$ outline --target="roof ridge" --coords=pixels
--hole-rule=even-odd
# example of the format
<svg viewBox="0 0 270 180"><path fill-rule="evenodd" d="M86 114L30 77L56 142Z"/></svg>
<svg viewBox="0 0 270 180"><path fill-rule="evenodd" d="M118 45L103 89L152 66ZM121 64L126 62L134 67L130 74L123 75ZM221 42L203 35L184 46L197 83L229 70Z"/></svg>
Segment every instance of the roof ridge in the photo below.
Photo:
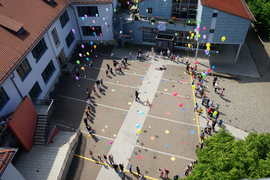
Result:
<svg viewBox="0 0 270 180"><path fill-rule="evenodd" d="M245 2L242 1L244 0L240 0L240 1L242 4L244 8L248 14L250 18L251 19L252 19L256 20L252 13L251 12L249 8Z"/></svg>

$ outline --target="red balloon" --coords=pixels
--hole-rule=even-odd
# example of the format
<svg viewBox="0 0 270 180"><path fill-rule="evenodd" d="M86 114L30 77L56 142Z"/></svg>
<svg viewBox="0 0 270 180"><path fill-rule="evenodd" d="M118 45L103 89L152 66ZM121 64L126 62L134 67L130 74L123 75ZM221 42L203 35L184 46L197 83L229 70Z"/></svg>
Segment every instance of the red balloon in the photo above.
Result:
<svg viewBox="0 0 270 180"><path fill-rule="evenodd" d="M211 68L208 68L207 71L210 72L211 70Z"/></svg>
<svg viewBox="0 0 270 180"><path fill-rule="evenodd" d="M175 92L172 94L175 96L177 96L177 93Z"/></svg>
<svg viewBox="0 0 270 180"><path fill-rule="evenodd" d="M195 61L194 64L197 65L198 63L198 61Z"/></svg>
<svg viewBox="0 0 270 180"><path fill-rule="evenodd" d="M179 106L182 107L184 105L181 103L179 103Z"/></svg>

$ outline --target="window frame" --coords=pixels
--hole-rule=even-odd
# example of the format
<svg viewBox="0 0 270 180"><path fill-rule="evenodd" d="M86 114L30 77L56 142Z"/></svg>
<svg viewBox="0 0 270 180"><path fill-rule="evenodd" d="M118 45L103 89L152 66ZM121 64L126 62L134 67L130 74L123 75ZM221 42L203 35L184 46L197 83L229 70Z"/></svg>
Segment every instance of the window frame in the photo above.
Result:
<svg viewBox="0 0 270 180"><path fill-rule="evenodd" d="M48 48L46 43L44 39L44 36L35 46L32 50L33 51L31 51L34 58L35 60L36 58L36 63L40 60L43 55L47 50ZM38 53L39 55L37 58Z"/></svg>
<svg viewBox="0 0 270 180"><path fill-rule="evenodd" d="M51 34L56 48L58 48L58 47L61 43L60 39L58 35L58 33L56 27L51 31Z"/></svg>
<svg viewBox="0 0 270 180"><path fill-rule="evenodd" d="M32 100L33 102L33 99L38 99L38 98L42 92L42 89L41 89L39 84L37 80L34 85L32 87L28 93L30 97ZM37 92L32 92L36 94L36 97L31 97L30 93L32 90L36 91ZM32 89L34 88L38 88L36 89Z"/></svg>
<svg viewBox="0 0 270 180"><path fill-rule="evenodd" d="M8 102L10 99L6 92L2 86L0 86L0 110L2 110Z"/></svg>
<svg viewBox="0 0 270 180"><path fill-rule="evenodd" d="M70 19L68 14L67 9L59 18L60 23L62 28L63 29Z"/></svg>
<svg viewBox="0 0 270 180"><path fill-rule="evenodd" d="M149 8L148 6L148 14L152 14L152 8ZM150 13L149 11L150 9Z"/></svg>
<svg viewBox="0 0 270 180"><path fill-rule="evenodd" d="M67 35L65 39L67 47L69 48L74 41L75 39L74 35L72 31L73 30L71 30L68 35ZM67 39L70 35L71 36L74 38L69 42L71 44L68 44Z"/></svg>
<svg viewBox="0 0 270 180"><path fill-rule="evenodd" d="M87 15L89 17L99 17L99 15L98 6L77 6L77 11L78 17L84 17L84 15ZM98 16L95 15L98 14Z"/></svg>
<svg viewBox="0 0 270 180"><path fill-rule="evenodd" d="M214 33L215 29L211 29L210 28L209 33Z"/></svg>
<svg viewBox="0 0 270 180"><path fill-rule="evenodd" d="M218 13L213 13L212 18L213 16L213 18L218 16Z"/></svg>
<svg viewBox="0 0 270 180"><path fill-rule="evenodd" d="M30 66L28 61L26 57L18 66L16 69L18 75L23 82L31 71L32 70L31 66ZM21 75L24 74L23 76Z"/></svg>
<svg viewBox="0 0 270 180"><path fill-rule="evenodd" d="M81 26L83 36L100 36L100 33L102 33L102 29L101 26L91 26L92 27L88 26ZM93 27L96 29L94 31L92 28ZM92 34L95 32L96 32L96 35ZM85 34L86 33L88 34Z"/></svg>
<svg viewBox="0 0 270 180"><path fill-rule="evenodd" d="M45 84L47 84L51 78L55 71L56 70L52 60L51 60L41 74L41 75L43 79Z"/></svg>

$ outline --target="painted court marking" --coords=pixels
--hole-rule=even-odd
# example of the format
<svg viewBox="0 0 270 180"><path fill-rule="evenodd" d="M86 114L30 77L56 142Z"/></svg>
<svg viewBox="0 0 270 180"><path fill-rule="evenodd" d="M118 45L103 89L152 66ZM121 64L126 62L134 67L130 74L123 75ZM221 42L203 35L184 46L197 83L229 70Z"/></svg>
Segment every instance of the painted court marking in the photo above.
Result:
<svg viewBox="0 0 270 180"><path fill-rule="evenodd" d="M138 76L144 76L146 75L136 74L136 71L135 74L131 73L126 73L125 71L125 74L128 74ZM92 68L100 70L104 70L104 71L108 69L99 68L95 67L90 67L88 68ZM88 67L88 66L87 65L87 67Z"/></svg>
<svg viewBox="0 0 270 180"><path fill-rule="evenodd" d="M192 124L179 121L177 121L165 118L155 116L149 115L146 116L150 117L155 118L167 121L171 122L175 122L176 123L188 125L197 127L197 125L196 124Z"/></svg>
<svg viewBox="0 0 270 180"><path fill-rule="evenodd" d="M157 93L169 95L173 96L173 93L169 93L158 91L156 91ZM177 95L177 97L186 97L182 95L181 95Z"/></svg>

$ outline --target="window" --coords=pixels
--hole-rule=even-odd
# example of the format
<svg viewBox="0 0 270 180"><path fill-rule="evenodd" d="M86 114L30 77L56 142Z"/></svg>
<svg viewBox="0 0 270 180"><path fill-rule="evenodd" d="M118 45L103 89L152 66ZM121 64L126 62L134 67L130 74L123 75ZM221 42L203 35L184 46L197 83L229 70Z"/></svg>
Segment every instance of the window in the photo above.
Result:
<svg viewBox="0 0 270 180"><path fill-rule="evenodd" d="M182 4L181 7L180 12L181 10L180 17L181 18L187 18L188 10L188 5L184 4Z"/></svg>
<svg viewBox="0 0 270 180"><path fill-rule="evenodd" d="M152 14L152 8L148 8L148 14Z"/></svg>
<svg viewBox="0 0 270 180"><path fill-rule="evenodd" d="M36 62L40 59L47 49L48 49L44 39L43 37L37 45L36 45L32 51L32 54L33 56L36 60Z"/></svg>
<svg viewBox="0 0 270 180"><path fill-rule="evenodd" d="M56 28L54 28L51 33L56 47L58 47L60 44L60 42Z"/></svg>
<svg viewBox="0 0 270 180"><path fill-rule="evenodd" d="M0 87L0 109L2 109L8 101L9 99L9 98L6 93L2 87Z"/></svg>
<svg viewBox="0 0 270 180"><path fill-rule="evenodd" d="M23 81L30 72L31 71L31 67L30 67L27 59L25 58L22 62L18 67L16 70L18 74L22 81Z"/></svg>
<svg viewBox="0 0 270 180"><path fill-rule="evenodd" d="M94 32L96 35L96 36L100 36L101 32L102 34L101 26L91 26L93 27L87 26L82 26L82 31L84 36L94 36Z"/></svg>
<svg viewBox="0 0 270 180"><path fill-rule="evenodd" d="M217 17L218 13L213 13L213 16L211 17Z"/></svg>
<svg viewBox="0 0 270 180"><path fill-rule="evenodd" d="M74 40L74 36L72 31L70 31L70 32L65 39L66 41L66 43L68 47L68 49Z"/></svg>
<svg viewBox="0 0 270 180"><path fill-rule="evenodd" d="M53 65L52 59L47 66L42 73L43 74L41 74L43 79L45 83L47 83L55 70L54 63Z"/></svg>
<svg viewBox="0 0 270 180"><path fill-rule="evenodd" d="M38 83L37 81L29 92L29 94L32 100L33 99L37 99L38 97L41 93L42 92L40 87Z"/></svg>
<svg viewBox="0 0 270 180"><path fill-rule="evenodd" d="M79 6L81 7L77 7L78 15L79 17L83 17L86 13L87 16L93 17L97 17L99 16L98 11L98 10L97 6Z"/></svg>
<svg viewBox="0 0 270 180"><path fill-rule="evenodd" d="M69 20L69 16L68 15L67 10L60 16L59 20L60 19L61 26L62 28L66 25Z"/></svg>
<svg viewBox="0 0 270 180"><path fill-rule="evenodd" d="M214 33L214 29L210 29L209 33Z"/></svg>

